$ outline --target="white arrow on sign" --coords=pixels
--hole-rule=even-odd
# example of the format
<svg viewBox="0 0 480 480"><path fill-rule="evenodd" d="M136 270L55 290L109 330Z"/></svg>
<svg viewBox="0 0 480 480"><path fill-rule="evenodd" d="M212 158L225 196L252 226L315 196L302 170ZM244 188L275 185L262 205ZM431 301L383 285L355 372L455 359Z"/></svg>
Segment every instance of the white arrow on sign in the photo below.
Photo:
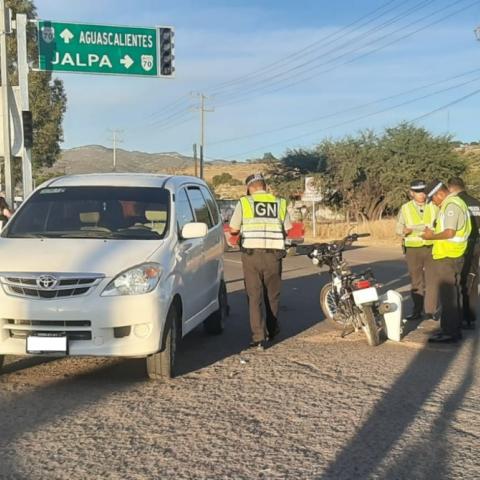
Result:
<svg viewBox="0 0 480 480"><path fill-rule="evenodd" d="M60 35L60 36L64 41L67 44L69 44L72 39L74 38L74 36L70 30L66 29L64 29Z"/></svg>
<svg viewBox="0 0 480 480"><path fill-rule="evenodd" d="M120 60L121 65L122 64L128 69L132 66L134 62L132 58L127 54Z"/></svg>

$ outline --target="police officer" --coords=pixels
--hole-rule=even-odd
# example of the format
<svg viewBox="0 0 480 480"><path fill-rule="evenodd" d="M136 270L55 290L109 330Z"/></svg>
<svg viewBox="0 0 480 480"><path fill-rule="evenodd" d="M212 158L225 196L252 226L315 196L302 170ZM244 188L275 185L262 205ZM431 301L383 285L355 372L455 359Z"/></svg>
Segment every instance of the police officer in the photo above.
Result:
<svg viewBox="0 0 480 480"><path fill-rule="evenodd" d="M265 178L259 173L248 176L246 180L247 190L247 195L242 197L237 204L230 222L230 230L233 235L241 233L241 254L246 290L249 302L249 310L252 339L250 346L263 350L268 339L272 339L279 331L278 314L281 283L282 260L285 255L285 239L286 233L291 227L286 200L267 193ZM265 304L266 316L263 315L262 304Z"/></svg>
<svg viewBox="0 0 480 480"><path fill-rule="evenodd" d="M432 228L439 209L432 203L426 203L425 182L421 180L413 180L410 185L410 201L402 205L397 218L396 234L403 237L404 252L411 281L411 296L413 303L413 310L406 320L421 320L423 311L428 319L433 317L437 309L437 292L433 285L433 274L432 241L424 240L421 236L426 226Z"/></svg>
<svg viewBox="0 0 480 480"><path fill-rule="evenodd" d="M464 328L474 328L476 317L476 312L478 297L478 275L480 256L480 201L466 192L464 183L461 178L455 177L449 180L448 185L449 191L455 194L463 200L469 209L472 226L472 230L468 240L468 244L464 259L464 265L462 270L461 279L463 318L463 324Z"/></svg>
<svg viewBox="0 0 480 480"><path fill-rule="evenodd" d="M467 248L468 239L471 232L471 225L469 211L464 201L454 193L450 193L446 185L435 179L427 187L427 197L440 208L434 231L427 226L422 236L425 240L433 240L432 254L434 261L435 280L438 287L441 304L440 332L429 338L429 342L442 343L455 343L461 338L461 329L462 317L460 295L460 278L463 265L463 257Z"/></svg>

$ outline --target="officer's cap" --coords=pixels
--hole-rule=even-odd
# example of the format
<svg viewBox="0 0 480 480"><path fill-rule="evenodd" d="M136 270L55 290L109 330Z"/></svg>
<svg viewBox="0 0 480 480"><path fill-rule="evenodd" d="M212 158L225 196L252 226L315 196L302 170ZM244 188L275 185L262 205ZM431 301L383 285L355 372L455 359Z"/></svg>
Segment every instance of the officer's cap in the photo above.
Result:
<svg viewBox="0 0 480 480"><path fill-rule="evenodd" d="M418 180L413 180L410 184L410 190L414 191L415 192L424 192L426 187L426 185L424 181L422 180L420 180L416 179Z"/></svg>
<svg viewBox="0 0 480 480"><path fill-rule="evenodd" d="M447 188L446 187L443 182L437 179L434 179L427 185L425 190L427 194L427 199L430 201L435 194L439 191L439 190Z"/></svg>
<svg viewBox="0 0 480 480"><path fill-rule="evenodd" d="M265 184L265 179L263 175L260 173L256 173L251 175L250 175L246 178L245 182L246 186L248 186L253 183L256 182L264 182Z"/></svg>

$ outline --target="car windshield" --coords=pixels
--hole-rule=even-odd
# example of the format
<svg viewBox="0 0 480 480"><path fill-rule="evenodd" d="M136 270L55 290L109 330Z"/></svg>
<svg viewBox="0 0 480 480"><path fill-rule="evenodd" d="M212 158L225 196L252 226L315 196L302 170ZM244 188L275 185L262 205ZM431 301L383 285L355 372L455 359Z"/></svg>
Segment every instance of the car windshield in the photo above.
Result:
<svg viewBox="0 0 480 480"><path fill-rule="evenodd" d="M57 238L122 239L155 240L165 237L169 222L169 212L170 196L168 191L161 188L92 186L94 187L49 187L39 190L28 200L11 220L2 233L2 237L15 238Z"/></svg>

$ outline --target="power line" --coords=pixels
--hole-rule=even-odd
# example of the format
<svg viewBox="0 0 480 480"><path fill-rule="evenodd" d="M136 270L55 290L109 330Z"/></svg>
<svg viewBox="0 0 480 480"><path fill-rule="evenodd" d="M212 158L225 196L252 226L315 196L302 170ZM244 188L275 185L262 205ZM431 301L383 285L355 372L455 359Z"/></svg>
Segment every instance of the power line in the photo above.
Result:
<svg viewBox="0 0 480 480"><path fill-rule="evenodd" d="M304 56L306 51L315 47L324 41L337 35L340 34L351 27L375 14L394 2L395 0L390 0L370 13L359 18L345 27L340 28L339 30L297 51L292 53L281 59L260 69L245 76L238 77L235 79L221 83L211 89L212 93L221 87L227 84L242 82L244 78L270 70L272 66L280 64L297 55ZM148 118L153 118L160 114L171 113L180 114L189 107L182 104L189 95L185 94L161 108L161 112L155 112L150 114ZM399 8L396 6L380 15L381 16L397 8ZM360 26L364 26L372 21L378 19L378 17L373 17L375 18ZM402 2L402 5L411 0L407 0L406 2ZM345 34L345 33L339 37L342 38ZM330 42L325 45L331 44L333 42ZM155 125L154 122L151 126Z"/></svg>
<svg viewBox="0 0 480 480"><path fill-rule="evenodd" d="M298 79L295 81L265 93L273 93L296 85L315 78L322 74L330 72L340 67L354 62L371 55L392 45L408 38L422 31L443 21L448 18L461 12L480 2L476 1L460 9L450 13L413 31L406 34L378 47L330 68L304 78ZM417 20L390 33L361 46L339 56L334 59L335 61L349 54L357 52L369 45L401 31L426 19L452 6L467 0L457 0L454 4L444 7ZM242 101L242 97L246 95L250 95L256 91L260 94L262 89L269 88L285 80L280 80L268 85L259 87L239 93L237 98L217 105L220 107L230 105ZM332 62L332 60L311 68L307 72Z"/></svg>
<svg viewBox="0 0 480 480"><path fill-rule="evenodd" d="M275 67L287 62L292 58L299 58L308 55L307 52L319 46L324 47L343 37L349 33L345 32L358 23L370 17L374 14L382 10L387 6L393 3L396 0L390 0L373 11L357 19L346 26L341 28L330 34L325 36L318 40L304 47L299 50L295 51L284 57L263 67L241 76L228 81L223 82L213 87L210 91L213 94L218 91L229 85L241 83L250 78L258 76L275 69ZM355 30L368 24L379 18L374 16L374 18L356 28ZM397 8L396 6L380 15L381 16ZM332 41L325 44L321 45L324 42L329 39ZM331 39L340 34L341 34L338 38L332 40ZM407 3L411 0L407 0L407 2L402 2L402 4Z"/></svg>
<svg viewBox="0 0 480 480"><path fill-rule="evenodd" d="M455 100L448 103L429 112L413 119L408 123L413 123L428 117L436 113L446 109L476 95L480 93L480 89L477 89Z"/></svg>
<svg viewBox="0 0 480 480"><path fill-rule="evenodd" d="M297 71L309 66L319 60L337 52L353 44L356 45L364 39L379 32L418 11L433 3L434 0L424 0L405 11L386 21L367 30L339 45L336 45L326 52L321 53L319 56L318 51L312 59L298 64L264 79L254 81L247 89L250 89L256 85L268 82L275 81L274 84L278 83L282 77L292 77L293 72L297 76ZM314 67L315 68L331 63L348 54L360 50L356 46L354 49L341 55L334 56L333 58ZM229 93L221 93L216 96L232 95ZM380 38L380 40L391 34L390 33L385 36ZM457 0L461 2L466 0ZM309 71L312 67L306 69ZM379 40L376 38L375 42Z"/></svg>
<svg viewBox="0 0 480 480"><path fill-rule="evenodd" d="M248 154L276 146L284 143L293 141L313 135L324 131L343 126L377 115L405 106L448 91L459 88L466 85L480 80L480 77L477 77L472 80L443 89L412 99L400 103L365 115L360 116L332 125L289 138L253 149L223 158L227 159L236 158ZM442 108L446 108L451 105L447 105Z"/></svg>
<svg viewBox="0 0 480 480"><path fill-rule="evenodd" d="M384 102L428 88L479 72L480 68L479 68L441 80L433 82L389 96L349 108L341 110L305 121L285 125L277 128L251 134L229 138L222 140L210 143L210 146L213 146L261 136L306 125L330 118L338 116L354 111L363 109L375 104Z"/></svg>

